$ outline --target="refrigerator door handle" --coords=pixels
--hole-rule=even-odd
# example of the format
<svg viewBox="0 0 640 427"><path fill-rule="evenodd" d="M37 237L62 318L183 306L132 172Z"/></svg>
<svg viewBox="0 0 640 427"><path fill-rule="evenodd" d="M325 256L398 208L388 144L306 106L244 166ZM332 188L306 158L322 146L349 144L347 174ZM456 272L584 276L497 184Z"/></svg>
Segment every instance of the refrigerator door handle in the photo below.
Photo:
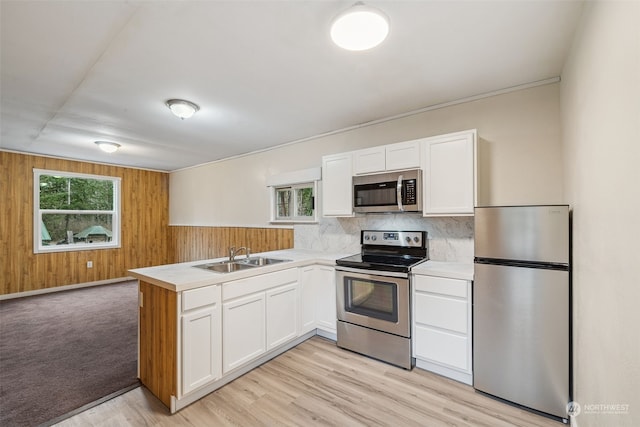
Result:
<svg viewBox="0 0 640 427"><path fill-rule="evenodd" d="M569 271L569 264L561 263L551 263L527 261L498 259L492 258L474 257L474 264L497 265L526 268L532 268L565 271Z"/></svg>

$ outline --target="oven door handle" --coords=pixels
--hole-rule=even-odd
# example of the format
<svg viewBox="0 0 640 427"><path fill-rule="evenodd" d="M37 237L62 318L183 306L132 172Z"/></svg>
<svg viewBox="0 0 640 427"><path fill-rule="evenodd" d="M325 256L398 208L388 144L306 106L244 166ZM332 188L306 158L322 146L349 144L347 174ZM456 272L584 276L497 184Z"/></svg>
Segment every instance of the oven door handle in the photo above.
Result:
<svg viewBox="0 0 640 427"><path fill-rule="evenodd" d="M398 176L396 192L397 192L397 203L399 211L403 212L404 211L404 207L402 203L402 192L403 176L402 174Z"/></svg>
<svg viewBox="0 0 640 427"><path fill-rule="evenodd" d="M336 272L340 271L360 274L367 275L372 275L388 277L404 278L407 279L408 275L407 273L372 270L369 270L356 268L340 266L335 267Z"/></svg>

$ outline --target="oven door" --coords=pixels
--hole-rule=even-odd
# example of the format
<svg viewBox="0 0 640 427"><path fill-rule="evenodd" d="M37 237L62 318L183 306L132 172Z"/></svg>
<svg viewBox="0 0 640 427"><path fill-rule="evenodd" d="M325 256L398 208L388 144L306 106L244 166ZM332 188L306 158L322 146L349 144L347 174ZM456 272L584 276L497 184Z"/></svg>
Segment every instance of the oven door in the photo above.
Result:
<svg viewBox="0 0 640 427"><path fill-rule="evenodd" d="M337 314L338 320L405 337L410 337L410 326L409 279L404 274L396 274L404 277L392 277L393 273L350 269L339 266L336 270L337 300Z"/></svg>

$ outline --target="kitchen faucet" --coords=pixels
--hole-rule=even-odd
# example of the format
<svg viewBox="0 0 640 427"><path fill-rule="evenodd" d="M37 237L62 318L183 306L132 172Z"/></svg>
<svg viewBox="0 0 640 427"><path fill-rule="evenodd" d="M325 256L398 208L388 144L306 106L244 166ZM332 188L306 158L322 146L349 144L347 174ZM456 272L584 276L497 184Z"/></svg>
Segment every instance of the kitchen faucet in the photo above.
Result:
<svg viewBox="0 0 640 427"><path fill-rule="evenodd" d="M229 262L233 262L240 251L244 250L246 255L246 259L250 259L250 248L246 247L240 247L236 249L236 247L235 246L231 246L230 248L229 246Z"/></svg>

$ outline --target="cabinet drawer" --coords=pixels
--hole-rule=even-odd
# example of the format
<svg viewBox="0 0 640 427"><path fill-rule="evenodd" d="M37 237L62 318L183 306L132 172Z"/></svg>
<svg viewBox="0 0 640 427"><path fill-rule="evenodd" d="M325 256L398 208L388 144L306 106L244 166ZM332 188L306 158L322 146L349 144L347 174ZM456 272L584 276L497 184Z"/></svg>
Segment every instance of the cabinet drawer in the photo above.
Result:
<svg viewBox="0 0 640 427"><path fill-rule="evenodd" d="M231 299L263 291L278 286L284 285L290 283L297 282L298 278L298 272L296 267L291 269L283 270L259 275L222 284L222 295L223 301L227 301Z"/></svg>
<svg viewBox="0 0 640 427"><path fill-rule="evenodd" d="M414 341L416 358L428 360L453 367L461 370L468 371L469 367L468 338L453 334L421 326L416 326Z"/></svg>
<svg viewBox="0 0 640 427"><path fill-rule="evenodd" d="M467 315L468 309L468 302L465 300L454 299L437 295L425 294L417 292L415 295L415 312L414 314L415 322L447 329L465 334L469 331L467 329L468 321Z"/></svg>
<svg viewBox="0 0 640 427"><path fill-rule="evenodd" d="M220 290L218 285L214 285L182 292L182 312L205 306L214 304L220 302Z"/></svg>
<svg viewBox="0 0 640 427"><path fill-rule="evenodd" d="M428 292L464 298L468 298L467 288L468 282L464 280L422 275L414 275L414 290L419 291Z"/></svg>

